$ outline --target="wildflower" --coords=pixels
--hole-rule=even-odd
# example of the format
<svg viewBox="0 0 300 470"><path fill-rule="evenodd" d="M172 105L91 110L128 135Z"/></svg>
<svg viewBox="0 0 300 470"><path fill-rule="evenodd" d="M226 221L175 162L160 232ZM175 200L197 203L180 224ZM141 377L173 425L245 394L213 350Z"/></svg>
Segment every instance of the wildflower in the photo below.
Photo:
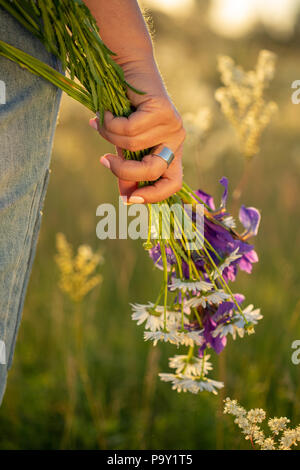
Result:
<svg viewBox="0 0 300 470"><path fill-rule="evenodd" d="M81 245L78 249L77 253L74 257L72 246L67 242L66 237L62 234L58 232L56 239L57 253L55 259L60 271L60 278L59 285L62 291L68 294L71 300L75 302L80 302L85 296L89 292L97 285L101 283L102 279L100 275L94 273L99 264L102 262L102 256L98 253L94 253L89 245Z"/></svg>
<svg viewBox="0 0 300 470"><path fill-rule="evenodd" d="M178 310L170 310L172 311L167 310L166 314L167 318L167 322L171 329L175 329L180 327L182 324L188 324L189 320L187 314L186 316L186 312L182 312ZM159 307L163 312L164 307Z"/></svg>
<svg viewBox="0 0 300 470"><path fill-rule="evenodd" d="M268 425L273 433L277 435L286 428L287 424L291 421L288 418L284 417L279 417L281 418L273 417L275 418L270 418L268 422Z"/></svg>
<svg viewBox="0 0 300 470"><path fill-rule="evenodd" d="M208 108L202 108L196 113L187 113L183 115L184 126L187 132L188 139L192 142L203 138L211 126L212 117L211 112Z"/></svg>
<svg viewBox="0 0 300 470"><path fill-rule="evenodd" d="M253 305L250 305L243 310L242 309L243 315L242 314L234 310L235 306L232 302L223 303L213 317L213 319L218 320L218 324L212 333L213 337L221 336L221 338L231 334L234 340L236 336L243 337L245 332L246 322L252 325L256 325L258 321L264 317L260 313L260 309L253 310Z"/></svg>
<svg viewBox="0 0 300 470"><path fill-rule="evenodd" d="M159 375L162 381L168 382L172 382L172 389L181 392L181 391L186 392L188 391L194 394L196 394L203 391L207 391L212 393L216 395L219 389L223 388L224 384L221 382L206 378L202 380L200 378L199 380L181 375L170 374L166 373L160 373Z"/></svg>
<svg viewBox="0 0 300 470"><path fill-rule="evenodd" d="M214 336L213 333L217 325L209 314L206 314L203 319L203 336L205 340L202 346L199 351L199 354L202 355L206 348L210 347L214 349L217 354L221 353L226 345L227 341L226 337Z"/></svg>
<svg viewBox="0 0 300 470"><path fill-rule="evenodd" d="M270 438L267 438L263 441L261 443L261 450L276 450L275 443L273 438L269 437Z"/></svg>
<svg viewBox="0 0 300 470"><path fill-rule="evenodd" d="M242 416L246 414L246 410L241 406L238 404L237 400L231 400L228 396L224 401L225 405L224 406L224 414L231 414L237 416Z"/></svg>
<svg viewBox="0 0 300 470"><path fill-rule="evenodd" d="M179 341L176 331L169 331L165 332L160 330L159 331L151 332L145 331L144 333L144 337L145 341L150 340L152 340L155 347L157 345L158 341L169 342L172 344L174 344L178 345Z"/></svg>
<svg viewBox="0 0 300 470"><path fill-rule="evenodd" d="M185 301L184 305L187 312L190 308L196 308L200 306L204 308L205 308L207 304L215 304L217 305L226 300L230 298L230 295L226 293L221 289L219 290L207 295L195 296Z"/></svg>
<svg viewBox="0 0 300 470"><path fill-rule="evenodd" d="M182 280L177 278L173 278L171 284L169 284L169 289L172 291L179 289L183 292L190 291L194 292L209 291L213 289L213 284L203 281L196 281Z"/></svg>
<svg viewBox="0 0 300 470"><path fill-rule="evenodd" d="M155 305L149 301L147 305L141 304L131 304L133 311L132 315L132 319L137 321L137 324L140 325L145 322L145 329L154 332L158 330L162 330L164 327L164 306ZM166 319L172 330L176 329L179 325L182 320L182 315L180 311L166 309ZM188 319L186 315L183 315L183 321L188 323Z"/></svg>
<svg viewBox="0 0 300 470"><path fill-rule="evenodd" d="M259 55L255 71L246 72L240 67L235 65L234 61L230 57L224 56L219 57L218 65L224 87L219 88L216 92L216 100L220 103L223 113L236 130L241 142L241 146L246 157L251 157L259 152L259 143L260 137L264 129L268 124L277 108L275 102L265 102L263 95L265 89L273 78L275 66L275 56L271 51L262 50Z"/></svg>
<svg viewBox="0 0 300 470"><path fill-rule="evenodd" d="M163 264L161 254L161 247L159 241L153 248L149 250L149 254L153 261L156 267L162 270L163 270ZM165 246L166 255L167 259L168 270L170 271L171 267L176 265L176 258L173 251L169 246Z"/></svg>
<svg viewBox="0 0 300 470"><path fill-rule="evenodd" d="M209 361L210 356L208 355L201 359L194 357L191 358L187 355L177 355L169 359L169 367L174 368L177 375L184 372L185 376L197 376L206 375L212 369L212 365Z"/></svg>
<svg viewBox="0 0 300 470"><path fill-rule="evenodd" d="M266 418L266 414L264 410L262 409L260 409L256 408L258 409L253 409L248 412L247 415L247 419L248 419L250 423L261 423Z"/></svg>
<svg viewBox="0 0 300 470"><path fill-rule="evenodd" d="M204 237L223 260L220 265L217 258L213 250L209 250L211 256L218 268L211 271L211 278L215 280L219 278L221 274L226 282L229 280L234 281L236 277L238 267L242 270L251 273L252 269L252 264L258 261L258 257L252 246L246 242L251 237L257 234L260 222L260 215L258 210L254 208L242 206L239 214L239 218L245 229L244 234L239 237L221 225L216 224L212 221L205 218L204 223ZM224 188L224 191L221 199L221 203L218 210L215 209L215 204L213 199L210 195L199 190L195 193L209 206L216 221L222 222L230 216L226 210L226 204L228 193L228 183L227 178L223 177L220 181Z"/></svg>
<svg viewBox="0 0 300 470"><path fill-rule="evenodd" d="M293 445L297 445L298 436L297 434L297 430L293 429L285 429L282 436L280 440L280 449L283 450L288 450Z"/></svg>
<svg viewBox="0 0 300 470"><path fill-rule="evenodd" d="M246 207L242 205L239 212L239 218L245 229L245 231L241 238L245 239L248 238L252 236L256 236L258 231L259 226L261 217L259 212L256 208L250 207Z"/></svg>
<svg viewBox="0 0 300 470"><path fill-rule="evenodd" d="M212 215L216 222L205 217L204 220L204 238L212 248L208 250L211 257L218 268L213 270L211 275L214 280L222 275L225 281L234 281L237 274L237 267L250 274L252 270L252 264L258 261L258 257L252 246L247 242L248 238L257 234L260 221L259 213L256 209L243 207L240 212L240 220L245 228L244 237L238 237L224 226L223 221L229 217L225 207L228 194L228 179L224 177L219 181L224 187L224 191L221 200L220 207L216 210L213 198L202 190L195 191L195 195L203 201L212 211ZM158 242L149 252L151 258L159 269L163 269L160 243ZM167 262L167 268L169 272L178 264L174 253L171 247L166 244L165 247ZM207 278L207 273L205 265L197 253L193 253L192 257L195 263L196 268ZM180 282L189 282L190 276L190 272L189 267L185 260L182 260L182 270L186 279ZM220 264L216 256L215 251L224 261ZM249 218L253 219L251 226L251 231L249 228Z"/></svg>
<svg viewBox="0 0 300 470"><path fill-rule="evenodd" d="M245 429L249 427L249 423L248 419L244 416L238 416L234 421L239 427Z"/></svg>
<svg viewBox="0 0 300 470"><path fill-rule="evenodd" d="M152 340L155 346L158 341L169 342L177 346L198 347L198 360L185 366L185 377L187 369L191 377L191 370L195 370L205 356L207 349L212 348L218 355L225 348L229 333L235 339L237 335L243 338L245 331L249 334L253 331L253 327L262 316L251 306L243 311L240 306L245 298L239 294L234 295L225 287L228 280L234 281L239 268L250 273L252 269L252 264L258 261L257 254L247 240L257 234L260 220L259 212L254 208L242 206L239 217L245 229L243 234L239 235L231 229L235 223L226 208L228 193L228 180L224 177L219 181L224 188L219 207L216 208L213 198L200 189L191 195L197 202L202 201L206 206L204 217L204 245L206 249L184 252L184 243L179 243L177 247L174 240L166 241L159 240L148 252L157 268L165 270L165 281L167 285L166 296L173 294L172 308L167 307L164 314L164 307L151 305L133 305L134 311L132 317L139 324L144 323L146 331L144 335L145 340ZM195 390L207 389L212 386L207 383L197 386L190 379L177 378L173 385L176 389ZM187 215L194 222L195 215L192 208Z"/></svg>
<svg viewBox="0 0 300 470"><path fill-rule="evenodd" d="M292 446L297 444L300 440L300 425L294 429L287 429L286 427L290 420L285 417L277 418L275 417L268 420L268 425L273 434L272 436L268 436L266 437L263 431L258 425L258 423L262 423L266 417L266 412L262 409L258 408L249 410L248 412L238 404L237 400L232 400L229 398L224 399L224 414L228 413L236 417L234 421L239 427L244 435L246 440L251 440L252 444L254 443L259 446L261 450L290 450ZM280 432L282 433L281 437L276 439Z"/></svg>
<svg viewBox="0 0 300 470"><path fill-rule="evenodd" d="M253 309L253 305L252 304L248 306L243 310L243 316L239 313L236 314L235 318L235 322L234 326L240 337L243 337L245 329L249 333L247 334L251 334L251 328L247 330L246 327L246 322L250 324L251 325L256 325L259 320L263 318L263 317L260 312L260 309Z"/></svg>
<svg viewBox="0 0 300 470"><path fill-rule="evenodd" d="M260 429L255 429L257 430L253 430L253 440L257 445L262 446L264 445L265 441L265 436L264 432Z"/></svg>
<svg viewBox="0 0 300 470"><path fill-rule="evenodd" d="M204 339L202 335L202 331L179 331L181 332L177 332L177 336L178 342L180 345L191 346L197 345L198 346L202 346L204 342Z"/></svg>
<svg viewBox="0 0 300 470"><path fill-rule="evenodd" d="M153 304L149 302L148 305L135 304L131 304L133 309L132 318L133 320L137 320L137 324L140 325L145 322L145 329L152 331L152 332L163 329L164 323L164 319L162 313L163 312L159 312L155 309Z"/></svg>
<svg viewBox="0 0 300 470"><path fill-rule="evenodd" d="M260 82L262 87L266 87L273 78L274 77L276 56L275 54L267 50L262 50L259 55L256 68L256 79Z"/></svg>
<svg viewBox="0 0 300 470"><path fill-rule="evenodd" d="M221 276L224 270L230 266L231 264L242 256L241 254L238 254L239 248L236 248L233 252L229 254L229 255L219 267L218 265L218 270L217 270L212 273L212 277L214 280Z"/></svg>

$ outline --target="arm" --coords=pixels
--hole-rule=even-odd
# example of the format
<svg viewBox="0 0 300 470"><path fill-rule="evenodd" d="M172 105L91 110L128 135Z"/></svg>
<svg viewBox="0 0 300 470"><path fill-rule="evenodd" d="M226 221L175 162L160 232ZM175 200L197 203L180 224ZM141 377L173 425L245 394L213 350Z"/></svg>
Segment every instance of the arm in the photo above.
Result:
<svg viewBox="0 0 300 470"><path fill-rule="evenodd" d="M105 113L104 125L100 127L97 119L91 120L90 124L99 130L100 134L116 146L118 150L118 155L110 154L103 156L100 160L103 165L109 168L119 178L119 186L121 195L129 197L129 202L154 202L164 199L180 189L182 180L182 146L185 136L181 118L170 99L165 88L155 61L152 42L141 12L136 0L84 0L98 22L101 36L107 46L117 54L115 60L123 68L126 79L132 85L146 93L145 95L138 95L129 89L128 94L130 100L137 110L128 118L116 118L109 112ZM126 161L122 158L120 148L124 148L134 151L141 150L145 148L154 147L154 152L158 153L165 146L171 148L175 154L175 158L170 167L159 157L152 155L145 156L142 162ZM137 181L154 181L161 177L154 185L137 189Z"/></svg>

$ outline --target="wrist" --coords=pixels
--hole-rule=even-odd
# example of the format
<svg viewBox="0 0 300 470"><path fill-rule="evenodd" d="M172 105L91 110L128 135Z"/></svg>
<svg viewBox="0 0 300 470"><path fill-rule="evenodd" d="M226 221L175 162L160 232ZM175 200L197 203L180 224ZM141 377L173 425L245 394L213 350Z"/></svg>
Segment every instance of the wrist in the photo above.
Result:
<svg viewBox="0 0 300 470"><path fill-rule="evenodd" d="M147 47L139 47L136 49L127 50L116 54L113 58L114 61L123 68L124 71L135 69L139 69L142 70L154 68L155 63L154 52L153 48L152 43Z"/></svg>
<svg viewBox="0 0 300 470"><path fill-rule="evenodd" d="M147 93L153 93L156 88L160 93L165 90L164 84L156 62L153 53L149 54L146 54L138 56L122 57L122 59L118 58L117 63L122 67L126 80L135 87Z"/></svg>

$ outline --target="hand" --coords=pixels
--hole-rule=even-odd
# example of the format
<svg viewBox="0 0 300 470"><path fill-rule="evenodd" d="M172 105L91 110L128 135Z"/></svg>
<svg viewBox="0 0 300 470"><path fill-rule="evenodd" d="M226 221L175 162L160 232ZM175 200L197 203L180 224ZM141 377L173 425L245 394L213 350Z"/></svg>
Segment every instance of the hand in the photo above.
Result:
<svg viewBox="0 0 300 470"><path fill-rule="evenodd" d="M185 136L181 118L167 94L153 57L149 57L141 61L125 62L120 64L123 68L127 81L135 87L145 92L145 95L138 95L130 90L128 91L129 99L137 110L128 117L115 117L109 112L105 113L103 126L99 126L99 121L96 117L90 121L90 125L98 130L101 135L117 147L117 155L107 154L100 158L100 162L109 169L118 177L120 194L128 198L129 203L153 203L165 199L180 189L182 184L182 149ZM167 163L161 158L152 154L145 156L141 162L125 160L122 154L122 148L134 151L142 150L146 148L154 148L152 153L158 153L165 146L169 147L176 156L168 168ZM153 185L137 188L138 181L155 181Z"/></svg>

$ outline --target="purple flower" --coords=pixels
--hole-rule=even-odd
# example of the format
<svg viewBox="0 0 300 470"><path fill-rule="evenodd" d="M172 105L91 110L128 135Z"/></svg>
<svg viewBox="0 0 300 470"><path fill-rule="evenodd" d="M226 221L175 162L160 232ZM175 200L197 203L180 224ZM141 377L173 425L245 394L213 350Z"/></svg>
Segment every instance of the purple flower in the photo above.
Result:
<svg viewBox="0 0 300 470"><path fill-rule="evenodd" d="M218 181L222 184L224 188L224 192L221 199L221 203L220 208L224 208L225 210L228 194L228 179L225 177L223 177Z"/></svg>
<svg viewBox="0 0 300 470"><path fill-rule="evenodd" d="M257 235L261 217L259 212L256 208L250 207L246 207L242 205L239 212L239 219L243 225L246 231L243 235L243 238L246 238Z"/></svg>
<svg viewBox="0 0 300 470"><path fill-rule="evenodd" d="M198 351L203 353L204 349L207 347L208 343L216 352L218 354L223 350L226 345L227 340L225 336L221 338L219 337L221 336L214 337L212 336L212 332L214 331L217 326L217 324L209 314L207 315L206 315L203 321L203 325L204 329L203 335L205 340L205 342Z"/></svg>
<svg viewBox="0 0 300 470"><path fill-rule="evenodd" d="M233 310L237 307L233 301L225 301L220 303L218 307L213 310L211 306L205 309L204 310L202 322L203 324L203 336L205 340L204 344L199 349L199 356L202 357L204 350L209 346L213 348L216 352L218 354L223 350L226 345L226 336L221 338L220 335L214 337L213 334L214 330L222 323L223 323L233 314ZM244 301L245 297L241 294L235 294L234 296L238 304L240 304Z"/></svg>
<svg viewBox="0 0 300 470"><path fill-rule="evenodd" d="M151 257L154 263L159 269L163 270L163 264L161 254L161 247L159 241L153 248L149 250L150 257ZM172 265L176 265L176 258L173 251L169 246L165 246L166 255L167 259L168 271L169 271Z"/></svg>
<svg viewBox="0 0 300 470"><path fill-rule="evenodd" d="M260 221L260 214L258 210L252 207L248 207L242 206L239 213L239 219L245 228L245 232L240 236L223 226L204 216L204 236L206 241L211 245L212 249L208 249L211 257L217 265L221 264L219 257L225 260L229 255L235 251L241 256L237 259L232 261L230 265L223 270L223 276L225 281L235 281L238 268L250 274L252 270L252 264L258 261L258 257L252 246L246 241L249 237L257 234ZM226 177L222 177L220 182L224 188L220 206L218 210L215 209L215 205L213 197L201 190L194 192L207 206L216 222L223 222L221 221L230 215L226 210L226 205L228 194L228 181ZM206 256L200 257L198 253L193 252L192 257L197 269L207 278L207 273L205 269L207 262ZM159 242L150 251L150 255L157 267L163 270L163 265L161 257L161 248ZM168 268L169 272L172 266L177 264L173 250L168 245L166 249ZM189 279L191 275L188 264L182 258L182 270L184 278ZM193 219L194 214L190 215Z"/></svg>
<svg viewBox="0 0 300 470"><path fill-rule="evenodd" d="M223 320L224 322L224 318L227 314L232 313L233 309L237 307L233 301L225 301L220 304L215 312L212 316L213 320L219 323ZM245 299L245 297L241 294L234 294L234 298L240 306Z"/></svg>
<svg viewBox="0 0 300 470"><path fill-rule="evenodd" d="M201 190L196 190L195 193L210 209L214 211L215 209L215 207L213 197Z"/></svg>
<svg viewBox="0 0 300 470"><path fill-rule="evenodd" d="M230 264L230 266L224 269L223 274L225 281L234 281L236 277L238 267L247 273L251 273L252 269L252 264L258 261L258 257L252 246L246 242L246 238L257 234L260 221L260 213L256 208L242 206L240 210L239 217L246 230L241 239L232 232L227 230L225 227L215 224L210 220L205 217L204 226L204 235L206 239L221 258L226 258L237 249L241 257ZM216 220L220 221L229 214L226 211L226 205L228 194L228 181L226 177L222 177L220 182L224 187L224 191L221 200L220 210L214 211L215 204L213 198L207 194L201 191L197 191L199 198L203 193L203 199L209 206L212 210L212 214ZM213 259L216 264L220 264L216 255L213 250L209 250Z"/></svg>

